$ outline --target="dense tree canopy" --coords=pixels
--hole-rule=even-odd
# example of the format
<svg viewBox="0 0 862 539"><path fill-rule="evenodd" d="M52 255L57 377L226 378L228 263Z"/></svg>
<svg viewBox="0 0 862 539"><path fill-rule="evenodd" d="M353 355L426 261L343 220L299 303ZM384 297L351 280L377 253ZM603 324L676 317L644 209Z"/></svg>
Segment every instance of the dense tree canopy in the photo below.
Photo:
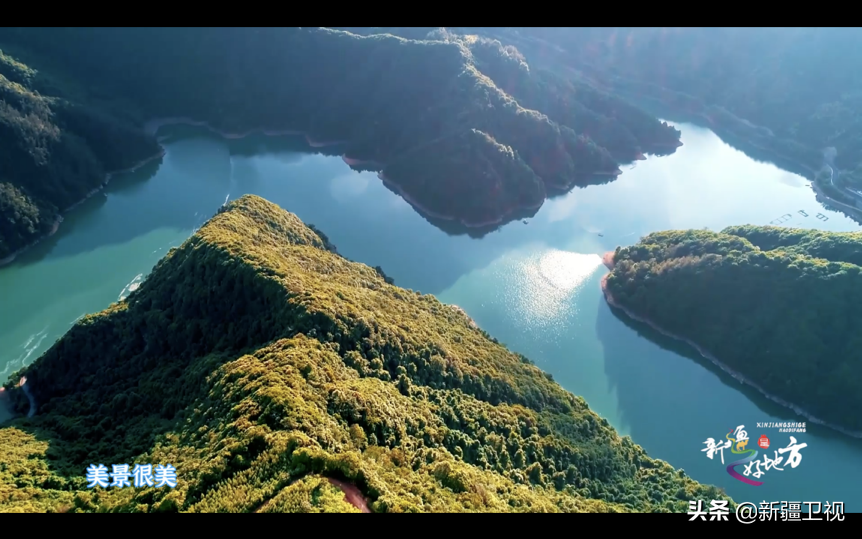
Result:
<svg viewBox="0 0 862 539"><path fill-rule="evenodd" d="M0 49L0 259L5 258L51 230L63 210L76 203L104 182L106 171L124 168L159 151L157 144L129 120L110 112L110 103L97 103L73 85L63 85L22 63Z"/></svg>
<svg viewBox="0 0 862 539"><path fill-rule="evenodd" d="M406 38L454 42L462 44L471 52L473 61L479 71L493 80L498 87L515 98L524 107L542 112L555 122L593 141L600 147L610 152L619 161L629 161L638 158L640 153L666 154L679 145L679 132L629 103L582 81L562 78L557 70L537 69L530 64L516 47L471 32L485 33L493 29L406 27L369 27L365 28L342 28L351 32L366 35L392 34Z"/></svg>
<svg viewBox="0 0 862 539"><path fill-rule="evenodd" d="M577 68L616 90L643 97L652 97L673 108L700 116L716 128L727 130L778 156L789 157L809 168L818 169L823 159L822 148L831 147L838 149L834 160L840 169L854 169L862 160L862 56L862 36L856 28L510 28L502 31L513 42L543 56L553 55L554 61Z"/></svg>
<svg viewBox="0 0 862 539"><path fill-rule="evenodd" d="M338 511L351 509L327 478L358 489L373 512L452 511L685 511L690 499L725 499L717 488L700 485L666 463L652 459L627 437L621 437L580 398L569 394L521 355L512 354L482 331L461 311L434 298L388 284L379 271L340 257L319 232L304 226L297 217L258 197L246 196L230 203L188 240L161 260L139 289L101 313L83 318L41 357L13 377L3 392L18 412L25 413L29 402L16 383L21 375L39 407L35 417L20 418L0 429L0 511ZM177 467L177 488L85 489L84 470L91 463L169 463Z"/></svg>
<svg viewBox="0 0 862 539"><path fill-rule="evenodd" d="M818 419L849 430L862 431L862 399L858 390L862 380L862 233L835 233L774 227L734 226L717 233L706 231L669 231L650 234L632 247L618 248L614 256L614 268L605 283L616 304L672 333L696 343L723 363L761 387L763 391L801 408Z"/></svg>
<svg viewBox="0 0 862 539"><path fill-rule="evenodd" d="M154 140L139 129L142 117L192 117L226 133L243 133L256 128L305 132L313 143L328 144L351 159L357 168L378 170L425 211L469 224L500 221L541 205L548 191L603 182L619 172L618 160L631 160L652 147L675 148L680 133L624 102L544 73L533 73L514 49L486 39L463 39L442 30L433 36L410 31L407 39L389 34L360 35L324 28L0 28L0 97L0 211L0 259L51 227L57 215L102 183L105 170L125 167L157 151Z"/></svg>

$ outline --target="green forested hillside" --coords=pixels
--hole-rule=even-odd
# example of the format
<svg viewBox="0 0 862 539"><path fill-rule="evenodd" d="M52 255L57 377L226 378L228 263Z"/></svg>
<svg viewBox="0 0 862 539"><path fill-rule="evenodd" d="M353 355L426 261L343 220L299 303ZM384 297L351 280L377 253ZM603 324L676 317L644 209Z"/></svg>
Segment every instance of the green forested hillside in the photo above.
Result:
<svg viewBox="0 0 862 539"><path fill-rule="evenodd" d="M542 112L556 123L590 139L597 145L609 151L619 161L630 161L639 158L641 153L664 154L670 153L680 144L678 131L624 100L579 81L566 79L553 71L532 66L515 46L469 32L487 29L408 27L371 27L367 28L342 28L363 35L391 34L410 39L430 39L459 43L468 49L478 70L492 79L499 88L515 98L524 107Z"/></svg>
<svg viewBox="0 0 862 539"><path fill-rule="evenodd" d="M856 28L810 28L563 28L552 28L509 28L508 32L519 45L529 38L561 47L566 52L554 55L555 61L580 69L618 91L655 98L677 110L700 115L713 126L732 133L759 148L795 160L816 171L822 163L824 147L836 148L835 163L839 169L853 170L862 162L862 75L862 57L859 53L862 37ZM536 50L549 50L537 45Z"/></svg>
<svg viewBox="0 0 862 539"><path fill-rule="evenodd" d="M51 230L61 211L78 202L103 183L107 171L125 168L158 152L159 148L155 141L145 135L133 119L112 112L110 102L100 102L73 84L48 77L0 50L0 260L8 256Z"/></svg>
<svg viewBox="0 0 862 539"><path fill-rule="evenodd" d="M723 363L761 387L766 392L799 407L815 417L848 430L862 431L862 416L858 413L862 402L858 389L862 379L862 233L840 233L772 227L736 226L717 233L706 231L669 231L650 234L634 246L616 249L613 270L605 282L615 302L670 332L697 343Z"/></svg>
<svg viewBox="0 0 862 539"><path fill-rule="evenodd" d="M346 260L294 216L257 197L247 196L230 203L192 237L161 260L138 290L101 313L83 318L39 359L11 379L3 393L20 414L27 412L28 400L16 384L22 375L39 408L34 418L21 417L0 429L0 511L351 511L329 479L357 487L373 512L453 511L686 511L689 500L724 498L717 489L698 484L666 463L650 458L627 437L623 439L580 398L567 393L525 358L512 353L473 325L464 313L429 296L389 285L377 270ZM176 488L85 490L84 471L90 463L174 464L179 482Z"/></svg>
<svg viewBox="0 0 862 539"><path fill-rule="evenodd" d="M549 70L531 68L517 49L510 45L504 46L500 41L476 36L454 37L463 41L471 51L479 69L490 76L501 88L518 99L523 106L543 112L556 122L588 137L601 147L605 148L619 161L629 161L642 158L642 153L667 154L680 145L679 131L623 100L576 81L567 79Z"/></svg>
<svg viewBox="0 0 862 539"><path fill-rule="evenodd" d="M538 210L550 188L559 190L607 181L619 172L617 160L632 160L654 143L675 148L680 133L624 103L531 72L515 50L489 42L451 39L444 33L434 40L405 39L389 35L362 35L322 28L0 28L0 49L6 51L0 68L0 145L4 150L0 184L0 259L52 226L55 216L102 182L104 169L120 168L155 152L155 141L137 128L146 117L190 117L232 134L257 129L304 132L316 146L333 145L324 151L348 156L358 169L379 170L423 211L467 224L496 223L516 218L518 212ZM137 126L128 122L134 110ZM511 72L519 75L512 85Z"/></svg>

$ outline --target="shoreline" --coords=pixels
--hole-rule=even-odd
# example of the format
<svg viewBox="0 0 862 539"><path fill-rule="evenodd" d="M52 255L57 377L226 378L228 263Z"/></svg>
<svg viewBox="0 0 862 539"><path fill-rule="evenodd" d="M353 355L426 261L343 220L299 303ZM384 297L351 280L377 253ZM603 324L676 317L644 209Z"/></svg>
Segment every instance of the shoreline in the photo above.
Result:
<svg viewBox="0 0 862 539"><path fill-rule="evenodd" d="M681 139L677 139L676 143L652 143L651 148L662 149L678 148L683 146L684 144ZM649 154L649 149L645 152Z"/></svg>
<svg viewBox="0 0 862 539"><path fill-rule="evenodd" d="M59 226L63 220L62 214L67 212L75 206L79 205L92 196L90 193L86 197L65 211L60 213L52 224L50 231L44 235L37 238L30 243L20 248L4 258L0 259L0 268L11 263L21 254L30 248L34 247L42 241L54 235L59 230Z"/></svg>
<svg viewBox="0 0 862 539"><path fill-rule="evenodd" d="M229 140L238 140L257 133L270 137L302 135L310 147L318 148L342 144L348 141L315 141L302 131L286 129L276 130L259 127L240 133L225 132L215 128L207 122L195 120L189 117L164 117L147 120L142 127L143 131L154 138L161 127L175 125L185 125L204 128L213 133ZM163 157L166 151L156 139L160 146L159 152L132 165L125 169L107 172L103 183L87 193L84 197L61 212L49 233L20 248L8 256L0 260L0 267L10 264L21 254L57 232L65 214L73 210L104 189L114 175L131 172L153 160ZM541 207L545 200L535 206L513 209L497 219L475 223L469 223L452 216L443 215L429 210L409 196L398 186L385 178L381 172L377 175L384 183L392 188L413 207L431 217L448 221L459 221L467 228L480 228L501 224L507 217L518 209L537 210ZM378 166L382 168L382 164L372 161L361 160L342 155L342 160L349 166ZM623 171L619 171L607 175L619 175Z"/></svg>
<svg viewBox="0 0 862 539"><path fill-rule="evenodd" d="M712 131L721 138L717 131L723 131L730 134L732 137L736 137L745 144L785 161L793 164L803 169L816 176L817 171L807 164L795 158L787 156L775 149L766 147L754 141L750 136L736 131L731 127L718 124L718 125L703 113L699 113L700 117L709 121ZM770 162L778 168L782 168L773 162ZM789 139L779 139L775 137L776 140L791 140ZM792 140L790 142L797 142ZM757 160L756 158L751 158Z"/></svg>
<svg viewBox="0 0 862 539"><path fill-rule="evenodd" d="M350 157L345 154L344 153L341 157L346 164L350 166L366 166L376 168L383 168L384 165L376 161L370 160L364 160Z"/></svg>
<svg viewBox="0 0 862 539"><path fill-rule="evenodd" d="M163 117L147 120L142 127L143 131L154 138L161 127L173 125L185 125L204 128L213 133L229 140L237 140L258 133L271 137L300 135L304 137L310 148L319 148L335 146L347 143L349 141L316 141L303 131L287 129L277 130L259 127L240 133L227 132L217 129L207 122L195 120L189 117ZM132 172L151 161L163 157L166 152L157 138L160 148L159 152L124 169L107 172L104 181L78 201L60 212L49 233L39 237L0 260L0 267L10 264L22 253L35 246L41 241L54 235L63 221L63 215L75 209L100 192L107 186L113 176L124 173ZM519 209L528 210L538 210L545 203L546 197L537 205L524 207L519 205L495 219L477 222L468 222L456 217L431 211L406 194L400 187L385 178L381 171L377 176L387 185L392 188L414 208L430 217L447 221L458 221L467 228L481 228L499 225ZM342 159L348 166L368 166L382 169L384 165L375 161L356 159L343 154ZM590 173L594 176L607 176L616 177L623 173L619 168L615 171L603 171ZM565 187L549 185L553 189L568 191L572 186Z"/></svg>
<svg viewBox="0 0 862 539"><path fill-rule="evenodd" d="M519 209L530 210L538 210L544 203L545 199L535 206L521 207L517 207L505 213L500 217L492 220L482 221L476 223L468 222L454 216L441 214L428 209L418 202L408 194L398 185L389 180L381 170L377 176L388 187L393 190L419 212L433 218L449 221L457 221L462 225L468 228L480 228L502 224L506 218Z"/></svg>
<svg viewBox="0 0 862 539"><path fill-rule="evenodd" d="M305 132L294 130L268 130L261 128L252 129L243 133L228 133L216 129L206 122L193 120L187 117L170 117L152 119L145 123L144 131L154 136L160 127L170 125L189 125L197 127L203 127L216 134L228 139L240 139L256 133L261 133L266 136L277 136L302 135L310 147L317 148L340 145L349 141L317 141L311 138ZM505 218L518 209L537 210L543 205L544 201L535 206L513 209L497 219L475 223L467 223L455 217L437 213L429 210L403 191L401 187L388 180L381 170L377 175L382 182L394 190L406 201L417 210L433 218L449 221L457 220L467 228L479 228L501 224ZM343 154L342 159L347 165L356 166L378 166L382 168L382 164L372 161L356 159ZM619 175L623 172L619 170L608 175Z"/></svg>
<svg viewBox="0 0 862 539"><path fill-rule="evenodd" d="M35 246L45 239L55 235L59 229L60 224L64 221L63 215L69 213L100 192L104 189L115 175L134 171L148 163L165 155L165 149L160 147L160 151L153 155L139 161L128 168L107 172L103 181L99 186L91 190L81 199L65 209L59 212L54 222L50 231L46 234L37 238L30 243L18 249L6 257L0 260L0 268L13 262L19 255Z"/></svg>
<svg viewBox="0 0 862 539"><path fill-rule="evenodd" d="M623 174L623 170L618 167L615 171L599 171L588 173L578 173L569 185L561 185L548 182L549 181L542 180L546 187L546 189L568 193L570 191L577 185L577 180L580 179L594 177L613 177L615 178Z"/></svg>
<svg viewBox="0 0 862 539"><path fill-rule="evenodd" d="M203 127L212 132L226 139L241 139L256 133L260 133L266 136L306 135L304 132L295 130L273 130L262 128L255 128L242 133L230 133L216 129L207 122L194 120L188 117L166 117L164 118L156 118L149 120L144 124L143 129L148 135L155 136L159 129L164 126L177 125L187 125L197 127Z"/></svg>
<svg viewBox="0 0 862 539"><path fill-rule="evenodd" d="M818 171L796 158L785 155L775 148L766 147L757 142L750 136L751 130L768 129L766 127L748 123L731 112L724 109L739 122L734 125L730 125L724 122L714 120L708 113L710 106L704 105L701 110L697 111L688 110L667 102L666 98L649 94L640 96L639 100L645 99L659 105L665 112L690 115L706 122L709 129L725 142L735 149L745 152L724 140L719 132L723 132L752 147L806 170L813 175ZM782 139L772 134L772 138L777 141L787 141L810 149L800 141L793 139ZM622 96L632 96L630 91L615 89ZM696 123L690 120L682 120L681 123ZM662 89L677 94L676 90ZM738 127L740 123L747 127L743 128ZM680 139L679 146L683 145ZM760 158L751 158L756 160Z"/></svg>
<svg viewBox="0 0 862 539"><path fill-rule="evenodd" d="M305 139L309 146L313 148L320 148L340 145L345 144L350 141L343 140L341 141L318 141L312 138L308 134L304 134Z"/></svg>
<svg viewBox="0 0 862 539"><path fill-rule="evenodd" d="M857 217L862 217L862 209L855 207L843 202L841 202L828 196L816 183L816 181L811 181L811 186L816 195L820 196L831 204L845 207L853 211Z"/></svg>
<svg viewBox="0 0 862 539"><path fill-rule="evenodd" d="M158 152L147 158L142 159L128 168L106 172L104 181L97 187L88 192L82 199L61 211L48 234L38 237L32 242L20 248L8 256L0 260L0 267L10 264L22 253L35 246L43 240L54 235L59 230L59 226L63 221L63 215L75 209L103 190L115 175L132 172L148 163L165 155L166 151L157 139L160 148ZM261 133L266 136L277 136L304 135L302 131L290 130L270 130L262 128L257 128L241 133L229 133L216 129L206 122L193 120L187 117L166 117L152 119L145 122L142 128L144 132L154 137L161 127L172 125L187 125L195 127L202 127L226 139L233 140L241 139L256 133Z"/></svg>
<svg viewBox="0 0 862 539"><path fill-rule="evenodd" d="M831 205L838 206L834 211L847 215L848 210L853 217L862 218L862 209L840 201L829 196L815 183L818 172L808 164L793 157L787 156L776 149L762 145L744 131L751 129L769 129L749 123L746 129L737 129L733 126L716 121L704 110L697 112L681 111L676 107L667 103L661 98L648 95L646 99L657 103L667 109L685 114L690 114L708 123L708 128L724 142L734 148L745 153L745 151L728 142L722 137L722 133L736 139L743 144L764 152L773 158L777 158L806 171L815 178L810 180L805 175L792 171L787 171L798 175L808 180L813 191ZM786 140L804 146L801 142L794 139L781 139L772 134L772 138L779 141ZM772 161L768 162L783 170L788 170ZM730 113L735 118L744 124L745 120ZM816 200L823 205L824 201ZM678 144L682 146L681 139ZM761 159L751 157L759 161Z"/></svg>
<svg viewBox="0 0 862 539"><path fill-rule="evenodd" d="M753 388L771 401L789 409L810 422L839 432L853 438L862 439L862 431L853 431L837 425L831 424L814 416L800 407L786 401L769 393L757 384L731 368L720 361L713 355L691 340L674 334L664 329L645 317L637 315L627 308L620 305L607 288L607 280L609 274L603 277L601 281L601 288L605 299L609 305L622 311L630 318L645 324L649 326L660 334L685 343L693 348L704 358L708 360L742 384ZM606 267L612 271L614 267L614 252L607 252L602 256L602 260Z"/></svg>

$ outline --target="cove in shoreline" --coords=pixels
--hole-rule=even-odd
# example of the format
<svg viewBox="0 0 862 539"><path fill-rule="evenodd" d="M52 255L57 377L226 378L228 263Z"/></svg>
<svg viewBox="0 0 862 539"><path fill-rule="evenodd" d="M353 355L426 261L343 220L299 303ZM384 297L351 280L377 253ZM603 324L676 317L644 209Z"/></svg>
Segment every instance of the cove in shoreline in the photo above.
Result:
<svg viewBox="0 0 862 539"><path fill-rule="evenodd" d="M53 236L59 229L60 225L64 220L62 215L73 210L95 195L102 191L108 184L114 175L128 172L132 172L152 161L162 157L166 152L162 149L155 154L136 163L130 167L123 169L106 173L104 182L89 192L80 200L62 211L55 220L50 231L46 234L37 238L29 244L20 248L8 256L0 260L0 267L8 264L14 261L18 255L33 247L46 238Z"/></svg>
<svg viewBox="0 0 862 539"><path fill-rule="evenodd" d="M266 136L276 136L305 135L311 147L320 147L313 145L304 132L293 130L275 130L263 128L257 128L241 133L231 133L218 130L206 122L196 120L186 117L167 117L152 119L144 123L143 129L145 133L154 136L162 126L179 125L186 125L204 128L226 139L235 140L245 138L253 134L260 133ZM108 184L114 175L132 172L152 161L165 156L165 151L163 147L155 154L142 160L127 168L106 173L104 182L98 187L87 193L82 199L65 209L62 213L67 213L73 210L90 198L103 190ZM0 260L0 268L14 261L18 255L38 244L42 240L55 234L63 220L62 214L54 223L50 232L43 236L39 237L29 244L17 250L10 255Z"/></svg>
<svg viewBox="0 0 862 539"><path fill-rule="evenodd" d="M763 136L755 137L751 135L752 131L765 130L772 132L768 128L754 124L748 120L739 117L726 110L724 112L729 114L737 120L737 125L730 125L726 122L716 121L709 113L709 107L703 106L699 111L676 105L672 102L668 102L666 97L660 97L650 94L651 90L647 89L639 93L633 93L629 90L615 88L619 95L628 99L642 108L659 117L670 116L678 116L673 120L692 123L706 127L712 131L724 141L742 152L747 154L746 150L740 147L737 142L766 153L770 162L783 161L798 168L799 170L785 169L804 176L817 173L810 163L801 161L797 158L789 156L774 148L768 147L761 143ZM681 139L676 145L655 144L655 148L667 148L683 146ZM791 139L780 139L773 134L769 134L770 139L779 142L783 140L795 141ZM739 123L746 127L740 128ZM799 171L806 171L805 175ZM760 161L764 158L755 158Z"/></svg>
<svg viewBox="0 0 862 539"><path fill-rule="evenodd" d="M743 384L750 386L770 400L792 411L811 422L834 430L851 437L862 439L862 431L853 431L840 426L828 423L816 417L799 407L769 393L757 384L721 362L713 355L691 340L674 334L662 328L652 321L636 314L627 308L620 305L611 294L607 286L607 279L609 275L605 275L601 280L601 288L605 299L610 306L624 312L629 318L645 324L663 335L685 343L692 347L703 357ZM614 252L606 252L602 257L603 264L610 270L614 270Z"/></svg>

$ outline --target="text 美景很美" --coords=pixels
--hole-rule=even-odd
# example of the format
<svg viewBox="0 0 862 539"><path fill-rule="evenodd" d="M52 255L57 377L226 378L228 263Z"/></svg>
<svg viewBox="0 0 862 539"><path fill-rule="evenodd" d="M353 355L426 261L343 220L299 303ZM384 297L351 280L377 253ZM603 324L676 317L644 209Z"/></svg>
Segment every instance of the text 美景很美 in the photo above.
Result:
<svg viewBox="0 0 862 539"><path fill-rule="evenodd" d="M133 469L127 464L113 464L110 473L104 464L91 464L86 471L87 488L94 488L98 486L104 488L114 487L119 488L131 487L140 488L153 487L158 488L165 487L174 488L177 484L177 478L176 467L169 465L136 464Z"/></svg>

